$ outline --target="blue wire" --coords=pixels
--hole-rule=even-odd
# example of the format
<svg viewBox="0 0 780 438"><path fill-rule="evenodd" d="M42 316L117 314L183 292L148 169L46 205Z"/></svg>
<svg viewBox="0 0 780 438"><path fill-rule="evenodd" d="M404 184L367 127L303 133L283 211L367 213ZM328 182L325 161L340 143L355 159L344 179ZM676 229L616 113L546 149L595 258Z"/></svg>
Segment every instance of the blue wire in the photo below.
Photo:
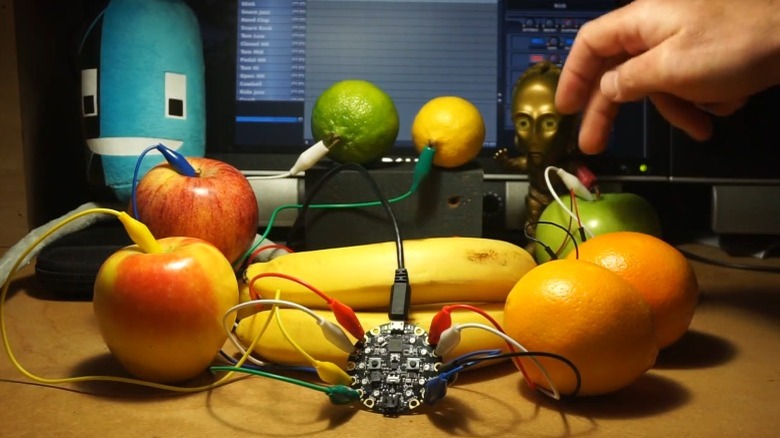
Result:
<svg viewBox="0 0 780 438"><path fill-rule="evenodd" d="M457 365L453 368L442 372L438 377L447 380L452 376L466 369L479 363L481 361L477 360L470 361L467 359L479 356L481 358L501 355L502 350L498 349L492 349L490 350L483 350L475 351L464 354L459 357L452 360L445 364L443 368L447 368L451 366Z"/></svg>
<svg viewBox="0 0 780 438"><path fill-rule="evenodd" d="M185 176L194 177L198 176L197 172L182 154L159 143L159 144L147 147L139 156L136 162L133 176L131 194L133 215L135 219L140 220L138 213L137 202L137 186L140 166L143 159L152 149L157 149L169 164L179 173Z"/></svg>
<svg viewBox="0 0 780 438"><path fill-rule="evenodd" d="M141 163L145 155L153 149L157 148L158 145L154 145L148 147L142 151L137 160L135 165L132 183L131 193L132 209L133 216L136 220L140 220L138 215L137 200L137 188L138 176Z"/></svg>
<svg viewBox="0 0 780 438"><path fill-rule="evenodd" d="M445 366L453 364L475 356L491 356L496 355L501 353L503 351L500 349L490 349L488 350L478 350L466 353L460 356L449 361Z"/></svg>
<svg viewBox="0 0 780 438"><path fill-rule="evenodd" d="M162 144L158 144L156 147L170 165L180 174L190 177L197 177L198 173L182 154L177 151L167 147Z"/></svg>

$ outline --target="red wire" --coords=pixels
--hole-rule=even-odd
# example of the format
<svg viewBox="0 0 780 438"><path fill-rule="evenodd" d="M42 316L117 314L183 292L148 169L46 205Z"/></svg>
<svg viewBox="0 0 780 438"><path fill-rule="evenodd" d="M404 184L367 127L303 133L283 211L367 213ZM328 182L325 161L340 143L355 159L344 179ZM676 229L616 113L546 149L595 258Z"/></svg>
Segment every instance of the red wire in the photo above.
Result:
<svg viewBox="0 0 780 438"><path fill-rule="evenodd" d="M490 315L482 309L472 305L464 304L454 304L452 305L444 306L443 311L455 310L459 309L468 310L478 313L485 318L499 331L504 334L506 333L500 324ZM519 358L513 358L513 361L524 377L529 386L532 390L536 390L536 383L531 380ZM517 351L514 346L510 342L505 341L509 349L513 352Z"/></svg>
<svg viewBox="0 0 780 438"><path fill-rule="evenodd" d="M574 213L577 219L578 225L581 229L582 223L580 215L578 210L578 206L574 190L571 190L571 193L570 198L572 202Z"/></svg>
<svg viewBox="0 0 780 438"><path fill-rule="evenodd" d="M256 275L249 281L249 294L252 299L259 299L261 295L257 293L254 287L255 281L265 277L276 277L285 279L299 284L307 288L312 292L323 298L331 309L335 317L339 324L357 339L361 339L364 335L365 331L362 326L353 309L329 296L314 286L296 277L286 274L275 272L267 272Z"/></svg>
<svg viewBox="0 0 780 438"><path fill-rule="evenodd" d="M280 249L284 250L289 253L295 252L290 248L281 244L268 244L270 245L265 245L258 248L253 252L247 260L249 263L253 260L262 252L269 249Z"/></svg>
<svg viewBox="0 0 780 438"><path fill-rule="evenodd" d="M494 327L503 333L505 333L498 322L490 315L484 310L472 305L466 304L454 304L445 306L444 309L455 310L459 309L468 310L475 312L481 315L494 325Z"/></svg>
<svg viewBox="0 0 780 438"><path fill-rule="evenodd" d="M262 296L258 293L257 293L254 286L255 281L267 277L276 277L286 279L302 285L325 300L329 304L333 303L333 299L323 292L314 286L296 277L286 274L274 272L267 272L256 275L249 281L249 288L250 296L254 299L258 299Z"/></svg>

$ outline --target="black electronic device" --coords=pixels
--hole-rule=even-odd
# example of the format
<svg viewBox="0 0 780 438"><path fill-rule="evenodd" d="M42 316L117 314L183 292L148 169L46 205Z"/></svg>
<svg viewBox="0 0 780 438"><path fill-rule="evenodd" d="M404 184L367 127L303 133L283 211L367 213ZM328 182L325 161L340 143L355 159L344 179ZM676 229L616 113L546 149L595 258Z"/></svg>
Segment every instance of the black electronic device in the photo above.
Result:
<svg viewBox="0 0 780 438"><path fill-rule="evenodd" d="M402 201L393 203L392 207L404 239L417 239L429 237L463 236L476 237L482 236L483 194L483 170L476 165L467 165L457 169L431 169L416 191ZM287 243L294 248L317 249L341 246L366 244L392 240L393 230L383 207L379 206L357 208L309 209L297 220L301 227L294 227ZM358 203L377 199L368 182L356 171L346 171L333 176L316 193L311 202L321 204ZM410 163L385 168L373 169L370 172L377 185L387 197L403 196L413 179L414 167ZM308 196L331 169L320 167L315 167L306 172L304 180Z"/></svg>
<svg viewBox="0 0 780 438"><path fill-rule="evenodd" d="M780 104L780 87L776 86L751 96L743 107L730 116L713 118L713 135L709 140L697 143L680 130L673 129L670 150L670 180L678 189L674 194L676 200L687 205L699 205L692 211L700 213L696 219L708 223L709 230L718 235L764 236L765 247L755 253L763 254L777 246L780 233L780 224L777 220L780 209L774 201L780 194L780 145L778 141L776 112ZM752 247L756 239L746 238L747 247Z"/></svg>
<svg viewBox="0 0 780 438"><path fill-rule="evenodd" d="M777 110L780 105L780 85L756 94L749 99L743 107L730 116L714 118L713 136L709 140L698 143L676 128L672 132L672 143L670 159L670 180L678 182L699 182L729 184L780 184L780 150L777 132Z"/></svg>
<svg viewBox="0 0 780 438"><path fill-rule="evenodd" d="M98 223L64 236L42 248L36 258L35 267L36 278L51 292L68 298L91 300L95 281L99 270L104 261L112 254L118 250L132 243L123 226L117 221L98 222Z"/></svg>
<svg viewBox="0 0 780 438"><path fill-rule="evenodd" d="M352 378L352 388L359 392L362 404L370 410L392 416L412 410L420 406L424 401L426 384L429 380L438 377L442 358L436 354L433 347L428 343L426 331L420 327L403 321L391 321L368 331L362 341L348 358L347 371Z"/></svg>

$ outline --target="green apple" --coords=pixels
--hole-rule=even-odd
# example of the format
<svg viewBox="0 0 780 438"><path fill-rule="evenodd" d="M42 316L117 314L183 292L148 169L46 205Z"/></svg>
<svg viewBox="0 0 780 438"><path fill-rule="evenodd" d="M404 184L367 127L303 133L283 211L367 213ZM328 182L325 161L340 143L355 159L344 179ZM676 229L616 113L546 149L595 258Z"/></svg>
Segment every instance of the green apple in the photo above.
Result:
<svg viewBox="0 0 780 438"><path fill-rule="evenodd" d="M618 231L637 231L661 237L661 227L657 213L647 200L640 196L633 193L602 193L594 201L589 201L576 197L576 208L584 228L590 232L586 237ZM536 231L535 238L549 247L561 258L565 257L574 247L572 240L562 228L547 224L543 222L553 222L570 231L578 244L582 242L577 223L557 202L553 201L544 210L540 216ZM537 243L534 256L539 264L550 260L550 256L546 251L543 246ZM569 195L560 196L562 203L568 207L572 203Z"/></svg>

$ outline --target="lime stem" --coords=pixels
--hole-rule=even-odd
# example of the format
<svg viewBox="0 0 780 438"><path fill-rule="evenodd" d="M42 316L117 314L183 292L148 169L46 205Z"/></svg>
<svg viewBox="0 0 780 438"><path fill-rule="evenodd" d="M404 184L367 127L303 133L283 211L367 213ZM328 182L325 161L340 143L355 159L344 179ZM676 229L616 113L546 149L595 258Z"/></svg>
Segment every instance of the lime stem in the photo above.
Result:
<svg viewBox="0 0 780 438"><path fill-rule="evenodd" d="M330 133L327 137L324 142L327 149L331 149L337 145L340 142L341 138L340 136L334 133Z"/></svg>

